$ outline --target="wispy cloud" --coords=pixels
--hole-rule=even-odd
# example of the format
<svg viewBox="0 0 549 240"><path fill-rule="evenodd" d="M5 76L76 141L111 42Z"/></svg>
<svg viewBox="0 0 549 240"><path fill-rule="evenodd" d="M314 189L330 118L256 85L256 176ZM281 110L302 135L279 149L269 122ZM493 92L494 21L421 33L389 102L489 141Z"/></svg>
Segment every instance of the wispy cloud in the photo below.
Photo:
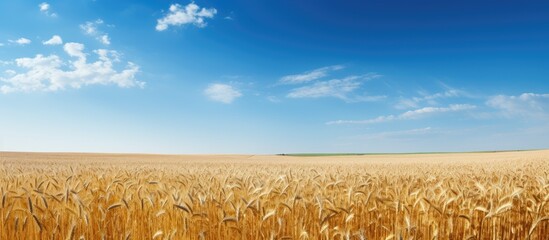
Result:
<svg viewBox="0 0 549 240"><path fill-rule="evenodd" d="M465 104L452 104L447 107L426 107L414 110L407 111L398 115L392 115L380 116L375 118L363 120L338 120L325 123L329 125L340 124L370 124L386 122L397 120L406 120L417 119L422 118L426 116L440 113L455 112L470 110L477 108L475 105Z"/></svg>
<svg viewBox="0 0 549 240"><path fill-rule="evenodd" d="M289 75L282 77L279 81L280 83L285 84L298 84L305 83L322 78L328 76L328 73L334 71L339 70L344 68L344 66L342 65L332 65L334 66L329 66L320 68L310 71L299 74Z"/></svg>
<svg viewBox="0 0 549 240"><path fill-rule="evenodd" d="M418 94L419 96L408 98L401 98L394 107L400 109L404 109L417 108L423 105L437 105L439 99L452 98L463 97L468 95L465 91L449 87L445 85L446 90L444 91L431 94L423 91L419 91Z"/></svg>
<svg viewBox="0 0 549 240"><path fill-rule="evenodd" d="M85 23L80 25L80 27L84 32L85 34L90 35L97 35L98 33L97 25L103 24L103 20L99 19L94 21L89 21Z"/></svg>
<svg viewBox="0 0 549 240"><path fill-rule="evenodd" d="M52 55L46 56L39 54L32 58L19 58L14 60L16 66L25 71L19 72L13 71L10 77L4 78L0 78L0 92L4 93L17 92L50 91L55 91L70 88L79 88L89 85L115 85L126 88L131 87L144 87L144 82L139 81L134 77L139 71L139 67L129 61L126 67L119 71L115 69L115 63L119 62L119 54L113 50L100 49L93 51L97 56L96 62L88 62L87 55L84 51L84 45L79 43L66 43L63 48L67 55L73 59L66 61L56 55ZM62 66L70 66L70 70L64 70Z"/></svg>
<svg viewBox="0 0 549 240"><path fill-rule="evenodd" d="M50 4L46 2L42 2L42 3L38 5L40 12L41 12L48 16L52 17L56 17L58 15L55 13L50 12L51 8L51 6Z"/></svg>
<svg viewBox="0 0 549 240"><path fill-rule="evenodd" d="M417 119L423 117L423 116L436 113L455 112L474 109L476 106L468 104L453 104L446 107L426 107L414 110L407 111L398 116L401 119Z"/></svg>
<svg viewBox="0 0 549 240"><path fill-rule="evenodd" d="M291 90L287 95L287 97L292 98L307 98L330 97L345 98L346 94L353 91L358 88L359 88L361 84L358 80L360 76L352 76L341 79L336 79L325 81L317 82L311 85L297 88Z"/></svg>
<svg viewBox="0 0 549 240"><path fill-rule="evenodd" d="M62 38L58 35L54 35L53 37L52 35L52 38L48 40L43 42L43 45L59 45L63 44L63 42Z"/></svg>
<svg viewBox="0 0 549 240"><path fill-rule="evenodd" d="M230 14L224 17L225 20L234 20L234 15L235 15L233 11L231 11Z"/></svg>
<svg viewBox="0 0 549 240"><path fill-rule="evenodd" d="M376 102L381 101L387 99L387 96L385 95L370 95L372 96L366 95L355 95L357 96L347 97L349 98L343 100L346 100L348 102Z"/></svg>
<svg viewBox="0 0 549 240"><path fill-rule="evenodd" d="M98 38L100 42L106 45L110 45L110 38L107 34L103 34L105 35L102 35Z"/></svg>
<svg viewBox="0 0 549 240"><path fill-rule="evenodd" d="M525 93L518 96L500 95L490 97L486 102L487 105L493 108L500 110L503 115L507 117L517 117L540 118L545 118L549 117L549 94Z"/></svg>
<svg viewBox="0 0 549 240"><path fill-rule="evenodd" d="M192 24L200 28L204 28L207 24L205 19L209 18L213 18L218 11L214 8L204 8L200 9L198 5L193 2L185 6L178 4L172 4L169 9L169 12L162 18L157 20L156 31L163 31L168 29L170 25L173 26L179 26L188 24Z"/></svg>
<svg viewBox="0 0 549 240"><path fill-rule="evenodd" d="M363 140L368 139L396 139L401 138L412 137L420 135L432 134L434 130L434 129L430 127L427 127L423 128L418 128L405 130L397 131L389 131L370 134L364 135L357 137Z"/></svg>
<svg viewBox="0 0 549 240"><path fill-rule="evenodd" d="M14 43L20 45L26 45L31 43L33 41L29 40L31 39L23 38L23 37L16 40L8 40L9 42Z"/></svg>
<svg viewBox="0 0 549 240"><path fill-rule="evenodd" d="M239 90L232 86L227 84L213 83L215 84L211 84L204 90L204 94L211 100L223 103L228 104L232 103L234 100L242 96L242 94Z"/></svg>
<svg viewBox="0 0 549 240"><path fill-rule="evenodd" d="M103 44L108 45L110 45L110 38L108 34L100 30L99 27L105 23L102 19L98 19L94 21L89 21L85 23L80 25L81 30L87 35L94 37L97 40Z"/></svg>
<svg viewBox="0 0 549 240"><path fill-rule="evenodd" d="M17 73L13 70L10 69L6 70L5 69L4 73L9 76L12 76L16 74Z"/></svg>
<svg viewBox="0 0 549 240"><path fill-rule="evenodd" d="M278 103L282 101L277 97L275 96L268 96L266 99L270 102L274 103Z"/></svg>
<svg viewBox="0 0 549 240"><path fill-rule="evenodd" d="M385 116L379 116L375 118L363 120L339 120L326 122L327 125L348 124L368 124L381 123L391 121L398 119L398 116L392 115L389 115Z"/></svg>
<svg viewBox="0 0 549 240"><path fill-rule="evenodd" d="M311 98L332 97L341 99L347 101L377 101L384 98L384 96L350 96L350 94L359 88L363 82L380 77L380 75L373 73L360 76L350 76L340 79L334 79L325 81L321 81L302 87L292 89L287 95L288 98Z"/></svg>

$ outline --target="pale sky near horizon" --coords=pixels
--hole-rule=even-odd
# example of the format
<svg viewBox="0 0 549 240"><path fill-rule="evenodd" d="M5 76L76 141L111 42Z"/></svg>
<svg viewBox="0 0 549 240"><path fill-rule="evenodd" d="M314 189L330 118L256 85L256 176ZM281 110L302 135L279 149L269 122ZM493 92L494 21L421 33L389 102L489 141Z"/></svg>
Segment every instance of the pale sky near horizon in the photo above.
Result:
<svg viewBox="0 0 549 240"><path fill-rule="evenodd" d="M0 151L134 152L139 153L239 153L464 151L549 148L549 13L549 1L439 1L431 0L347 1L343 2L325 1L129 1L85 0L19 1L0 1Z"/></svg>

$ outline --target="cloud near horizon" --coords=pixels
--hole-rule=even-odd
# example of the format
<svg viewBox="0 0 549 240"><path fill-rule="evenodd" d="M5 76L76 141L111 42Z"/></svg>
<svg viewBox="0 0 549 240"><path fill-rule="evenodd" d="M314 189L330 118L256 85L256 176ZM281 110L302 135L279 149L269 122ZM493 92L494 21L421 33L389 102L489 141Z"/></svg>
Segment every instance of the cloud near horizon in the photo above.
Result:
<svg viewBox="0 0 549 240"><path fill-rule="evenodd" d="M386 131L368 134L365 134L354 137L355 138L357 138L361 140L367 140L367 139L371 140L378 139L376 140L387 139L400 139L408 137L414 137L414 136L431 134L436 130L431 127L424 127L422 128L417 128L405 130L393 131Z"/></svg>
<svg viewBox="0 0 549 240"><path fill-rule="evenodd" d="M204 28L207 24L205 19L212 18L217 14L217 10L214 8L204 8L200 9L198 5L192 2L187 5L183 6L179 4L174 4L170 5L169 11L164 17L157 20L156 31L162 31L166 30L171 26L180 26L188 24L192 24L199 28Z"/></svg>
<svg viewBox="0 0 549 240"><path fill-rule="evenodd" d="M414 110L407 111L399 115L393 115L379 116L375 118L363 120L341 120L331 121L326 123L327 125L350 124L370 124L387 122L397 120L407 120L418 119L430 115L439 113L456 112L470 110L477 108L475 105L465 104L452 104L447 107L426 107Z"/></svg>

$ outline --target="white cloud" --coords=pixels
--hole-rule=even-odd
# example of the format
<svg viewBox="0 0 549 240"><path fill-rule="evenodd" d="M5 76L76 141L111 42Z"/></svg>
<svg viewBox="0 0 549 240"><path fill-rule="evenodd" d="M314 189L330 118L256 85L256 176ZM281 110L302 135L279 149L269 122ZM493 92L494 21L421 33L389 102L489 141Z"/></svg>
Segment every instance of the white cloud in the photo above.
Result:
<svg viewBox="0 0 549 240"><path fill-rule="evenodd" d="M109 36L105 34L106 35L102 35L99 39L100 42L106 45L110 45L110 40Z"/></svg>
<svg viewBox="0 0 549 240"><path fill-rule="evenodd" d="M356 76L352 76L342 79L333 79L333 80L317 82L311 85L297 88L293 89L288 93L287 97L292 98L307 98L330 97L345 98L346 94L353 91L358 88L362 84L358 81L355 81L360 77Z"/></svg>
<svg viewBox="0 0 549 240"><path fill-rule="evenodd" d="M8 40L9 42L14 43L21 45L26 45L31 43L32 41L26 38L20 38L16 40Z"/></svg>
<svg viewBox="0 0 549 240"><path fill-rule="evenodd" d="M401 98L397 103L394 108L401 109L418 108L419 106L419 98L413 97L415 98Z"/></svg>
<svg viewBox="0 0 549 240"><path fill-rule="evenodd" d="M16 43L23 45L28 44L32 43L31 42L31 40L25 38L21 38L17 40L16 39Z"/></svg>
<svg viewBox="0 0 549 240"><path fill-rule="evenodd" d="M442 92L431 94L421 91L419 93L420 96L416 97L408 98L401 98L394 107L400 109L418 108L421 104L425 103L431 105L437 105L439 99L452 98L467 96L469 95L465 91L456 89L446 86L445 85L446 90Z"/></svg>
<svg viewBox="0 0 549 240"><path fill-rule="evenodd" d="M540 118L544 118L549 117L549 94L524 93L518 96L499 95L490 97L487 101L486 104L491 107L498 109L507 117L517 117Z"/></svg>
<svg viewBox="0 0 549 240"><path fill-rule="evenodd" d="M85 34L90 35L96 35L98 32L97 26L103 24L103 20L99 19L98 20L91 22L93 21L89 21L85 23L80 25L80 28L83 30Z"/></svg>
<svg viewBox="0 0 549 240"><path fill-rule="evenodd" d="M39 54L32 58L21 58L15 59L16 65L23 71L6 78L0 78L0 92L4 93L17 92L48 91L55 91L70 88L79 88L89 85L115 85L126 88L131 87L144 87L144 82L136 80L135 76L139 71L139 67L129 61L126 67L119 71L115 69L115 63L119 61L119 54L115 51L111 50L99 49L94 51L98 59L94 62L88 62L87 55L84 51L84 45L79 43L66 43L63 50L74 59L66 61L62 60L59 56L55 55L46 56ZM70 66L65 70L64 66Z"/></svg>
<svg viewBox="0 0 549 240"><path fill-rule="evenodd" d="M44 2L38 5L40 12L41 12L47 15L52 17L56 17L58 15L55 13L50 13L51 5L46 2Z"/></svg>
<svg viewBox="0 0 549 240"><path fill-rule="evenodd" d="M325 123L329 125L338 124L369 124L386 122L396 120L405 120L418 119L430 115L440 113L453 112L457 112L462 111L471 110L476 108L476 106L468 104L452 104L447 107L426 107L414 110L407 111L399 115L394 115L380 116L372 119L362 120L338 120Z"/></svg>
<svg viewBox="0 0 549 240"><path fill-rule="evenodd" d="M58 35L54 35L53 37L52 35L52 38L48 40L43 42L44 45L58 45L63 44L62 38Z"/></svg>
<svg viewBox="0 0 549 240"><path fill-rule="evenodd" d="M332 66L329 66L317 69L299 74L289 75L282 77L279 82L285 84L297 84L309 82L327 76L329 72L339 70L344 68L344 66L340 65L336 65Z"/></svg>
<svg viewBox="0 0 549 240"><path fill-rule="evenodd" d="M468 104L453 104L446 107L426 107L414 110L411 110L399 115L399 119L416 119L424 116L430 114L439 113L450 112L454 112L474 109L476 106Z"/></svg>
<svg viewBox="0 0 549 240"><path fill-rule="evenodd" d="M423 98L422 99L427 101L436 99L443 98L457 97L463 95L462 92L462 91L455 89L447 89L446 91L433 94L423 94Z"/></svg>
<svg viewBox="0 0 549 240"><path fill-rule="evenodd" d="M0 47L4 46L4 43L0 43Z"/></svg>
<svg viewBox="0 0 549 240"><path fill-rule="evenodd" d="M213 18L217 11L215 8L201 8L193 2L183 7L178 4L172 4L169 9L169 13L168 13L162 18L157 20L156 31L163 31L167 29L171 25L175 26L179 26L187 24L193 24L201 29L207 25L205 21L206 18Z"/></svg>
<svg viewBox="0 0 549 240"><path fill-rule="evenodd" d="M108 45L111 43L108 34L105 33L99 30L99 27L105 23L102 19L98 19L94 21L89 21L85 23L80 25L81 30L87 35L94 37L100 42L103 44Z"/></svg>
<svg viewBox="0 0 549 240"><path fill-rule="evenodd" d="M383 96L366 96L350 97L349 94L353 92L361 86L362 82L380 77L379 75L372 73L361 76L351 76L341 79L332 79L332 80L316 82L310 85L292 89L287 95L288 98L310 98L333 97L352 102L355 101L376 101L385 97Z"/></svg>
<svg viewBox="0 0 549 240"><path fill-rule="evenodd" d="M85 47L83 44L79 43L75 43L71 42L64 45L64 49L67 54L72 57L76 57L80 59L84 59L86 58L86 54L83 51Z"/></svg>
<svg viewBox="0 0 549 240"><path fill-rule="evenodd" d="M44 3L39 4L39 8L41 12L47 12L49 10L50 6L47 2L42 2Z"/></svg>
<svg viewBox="0 0 549 240"><path fill-rule="evenodd" d="M223 84L215 83L217 84L211 84L204 90L204 94L209 98L214 101L217 101L223 103L228 104L232 103L235 99L241 97L242 95L240 91L232 86L231 85Z"/></svg>

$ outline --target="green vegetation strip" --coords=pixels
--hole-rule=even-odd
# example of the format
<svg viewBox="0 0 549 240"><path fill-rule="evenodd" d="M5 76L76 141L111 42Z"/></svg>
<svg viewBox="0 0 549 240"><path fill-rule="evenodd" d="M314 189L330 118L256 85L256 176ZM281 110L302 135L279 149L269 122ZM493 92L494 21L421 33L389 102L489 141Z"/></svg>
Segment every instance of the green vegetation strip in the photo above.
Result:
<svg viewBox="0 0 549 240"><path fill-rule="evenodd" d="M490 153L507 152L511 152L532 151L537 149L531 149L529 150L508 150L486 151L481 151L459 152L419 152L397 153L297 153L281 154L277 154L277 155L282 156L286 156L307 157L330 156L351 156L374 155L395 155L418 154L445 154L468 153Z"/></svg>

